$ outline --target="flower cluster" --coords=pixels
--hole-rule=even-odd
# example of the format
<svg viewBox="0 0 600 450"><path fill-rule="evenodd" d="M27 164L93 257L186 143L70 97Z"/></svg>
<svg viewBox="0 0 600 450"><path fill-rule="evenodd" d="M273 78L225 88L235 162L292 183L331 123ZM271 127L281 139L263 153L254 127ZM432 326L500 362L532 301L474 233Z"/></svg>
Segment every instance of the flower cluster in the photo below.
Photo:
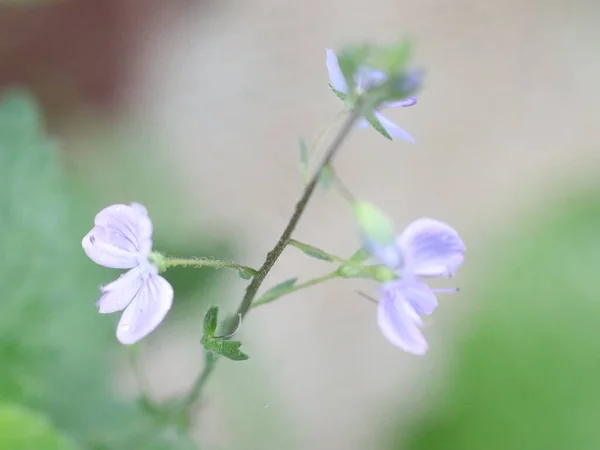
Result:
<svg viewBox="0 0 600 450"><path fill-rule="evenodd" d="M343 100L352 96L367 97L374 91L391 93L351 111L347 124L327 152L324 160L307 186L295 212L282 235L259 270L229 262L199 258L195 259L167 258L152 252L152 223L145 208L138 204L109 206L96 215L93 229L83 238L83 249L94 262L105 267L129 270L116 280L101 288L102 295L96 306L101 314L123 311L116 333L118 340L124 344L133 344L148 335L162 322L172 305L174 293L170 284L158 272L173 265L225 267L236 270L244 279L253 278L237 311L238 325L251 308L274 301L282 296L333 278L361 276L382 281L372 274L383 268L392 275L380 284L377 320L383 334L394 345L412 354L425 354L427 343L421 331L422 315L430 315L437 308L436 292L456 292L456 289L431 289L421 279L429 277L451 277L458 269L464 258L465 246L457 232L446 223L425 217L414 221L399 236L394 237L393 225L372 205L353 200L364 248L379 262L374 266L363 265L365 258L340 258L315 247L290 238L324 169L331 168L333 156L355 123L360 127L371 125L386 137L415 142L410 135L381 113L381 109L413 106L418 100L405 94L414 92L417 81L402 68L400 75L371 67L366 59L353 61L354 71L342 70L338 56L331 50L326 50L326 63L332 90ZM295 278L279 284L266 292L259 299L254 298L267 274L285 247L291 244L312 257L341 264L337 270L324 276L297 285ZM218 354L238 361L248 357L239 350L241 343L229 340L237 330L224 326L225 335L215 335L218 307L205 317L205 332L203 343L208 355ZM396 57L388 67L396 67L401 57ZM404 83L399 89L396 84L397 78ZM390 56L388 47L382 56ZM351 102L345 105L353 109Z"/></svg>

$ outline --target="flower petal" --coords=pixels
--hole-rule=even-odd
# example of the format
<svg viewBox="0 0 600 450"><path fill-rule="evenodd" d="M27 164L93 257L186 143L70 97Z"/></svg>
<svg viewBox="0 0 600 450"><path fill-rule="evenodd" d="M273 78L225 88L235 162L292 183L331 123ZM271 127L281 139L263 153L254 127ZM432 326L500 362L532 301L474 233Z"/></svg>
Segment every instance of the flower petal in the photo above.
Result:
<svg viewBox="0 0 600 450"><path fill-rule="evenodd" d="M358 119L357 118L356 125L359 128L365 129L363 128L368 128L370 125L368 121L368 120L363 117L362 117Z"/></svg>
<svg viewBox="0 0 600 450"><path fill-rule="evenodd" d="M348 92L348 86L346 82L345 78L339 66L337 57L333 51L329 49L326 49L326 63L329 75L331 86L336 90L345 94L349 93Z"/></svg>
<svg viewBox="0 0 600 450"><path fill-rule="evenodd" d="M390 102L384 102L382 106L384 108L388 108L409 107L414 105L418 102L416 97L408 97L406 98L398 101Z"/></svg>
<svg viewBox="0 0 600 450"><path fill-rule="evenodd" d="M438 307L438 301L433 291L425 284L415 279L416 280L398 282L397 288L400 294L412 307L417 314L424 314L429 315Z"/></svg>
<svg viewBox="0 0 600 450"><path fill-rule="evenodd" d="M156 274L151 274L146 278L142 287L133 300L125 310L119 322L117 329L117 337L120 342L124 344L132 344L138 341L153 331L162 321L171 307L174 293L173 289L166 279Z"/></svg>
<svg viewBox="0 0 600 450"><path fill-rule="evenodd" d="M103 294L96 304L99 308L99 313L104 314L111 313L122 310L129 305L142 287L144 283L143 273L140 266L136 266L121 276L116 280L101 288Z"/></svg>
<svg viewBox="0 0 600 450"><path fill-rule="evenodd" d="M133 268L140 259L146 258L151 249L152 224L144 207L135 203L130 206L126 205L113 205L102 210L95 216L95 227L83 238L82 245L88 257L98 264L113 268Z"/></svg>
<svg viewBox="0 0 600 450"><path fill-rule="evenodd" d="M421 218L411 223L398 238L397 243L402 253L404 261L404 275L411 274L430 277L451 276L456 272L464 259L465 245L456 231L446 223L428 218Z"/></svg>
<svg viewBox="0 0 600 450"><path fill-rule="evenodd" d="M414 143L415 142L413 137L381 113L375 110L374 115L378 119L382 126L388 133L392 138L401 139Z"/></svg>
<svg viewBox="0 0 600 450"><path fill-rule="evenodd" d="M387 78L386 74L379 70L373 69L363 66L358 69L354 77L355 82L357 87L365 91L372 89L382 84Z"/></svg>
<svg viewBox="0 0 600 450"><path fill-rule="evenodd" d="M385 337L394 345L408 352L419 355L424 354L427 350L427 343L419 328L422 324L421 319L409 303L403 297L397 287L392 284L387 284L382 289L382 296L379 302L378 311L378 324Z"/></svg>

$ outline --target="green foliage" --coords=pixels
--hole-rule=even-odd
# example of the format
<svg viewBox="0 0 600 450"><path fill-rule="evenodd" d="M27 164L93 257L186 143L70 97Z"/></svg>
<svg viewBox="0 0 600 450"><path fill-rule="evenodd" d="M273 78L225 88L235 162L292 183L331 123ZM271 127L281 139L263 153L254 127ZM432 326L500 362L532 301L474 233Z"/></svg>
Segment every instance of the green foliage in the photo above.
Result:
<svg viewBox="0 0 600 450"><path fill-rule="evenodd" d="M332 261L334 260L330 254L318 248L311 245L296 241L293 241L292 245L300 250L305 254L310 257L321 260L326 261Z"/></svg>
<svg viewBox="0 0 600 450"><path fill-rule="evenodd" d="M392 140L392 138L385 128L381 125L380 121L378 120L372 112L368 113L367 112L364 116L365 118L374 129L386 138L390 140Z"/></svg>
<svg viewBox="0 0 600 450"><path fill-rule="evenodd" d="M534 225L512 233L504 242L492 241L488 263L483 262L479 288L471 294L477 313L465 333L457 355L453 353L454 376L444 379L445 392L435 405L415 427L407 445L394 447L415 450L497 450L516 449L539 450L595 450L600 448L600 430L598 426L600 363L600 302L595 282L600 264L600 195L596 192L577 199L573 194L561 196L570 200L554 204L549 213L536 217ZM526 216L519 224L532 223Z"/></svg>
<svg viewBox="0 0 600 450"><path fill-rule="evenodd" d="M248 355L244 353L240 350L241 342L223 339L209 339L204 342L204 345L207 351L212 351L212 352L225 357L231 360L238 361L248 360Z"/></svg>
<svg viewBox="0 0 600 450"><path fill-rule="evenodd" d="M203 335L206 337L214 337L215 332L218 324L218 316L219 308L215 305L211 305L207 311L205 315L204 322Z"/></svg>
<svg viewBox="0 0 600 450"><path fill-rule="evenodd" d="M335 180L335 170L331 164L325 164L321 169L318 182L320 188L325 189L329 189L333 184Z"/></svg>
<svg viewBox="0 0 600 450"><path fill-rule="evenodd" d="M33 413L18 405L0 404L0 448L14 450L75 450L75 445L53 428L43 416Z"/></svg>
<svg viewBox="0 0 600 450"><path fill-rule="evenodd" d="M121 348L114 337L114 324L109 317L97 314L94 304L97 299L101 272L106 277L107 269L101 269L88 259L81 248L81 240L93 223L83 200L67 189L66 181L61 173L57 148L45 134L35 102L27 93L15 91L0 95L0 249L0 287L2 294L2 313L0 317L0 395L3 401L24 405L46 414L57 428L68 434L82 447L94 449L109 448L113 450L138 448L143 439L143 448L173 448L168 445L161 446L160 428L150 422L135 404L126 404L115 399L109 391L111 352Z"/></svg>
<svg viewBox="0 0 600 450"><path fill-rule="evenodd" d="M204 323L203 336L201 341L206 351L214 353L235 361L247 360L248 356L240 350L241 342L227 339L227 337L215 336L215 332L217 327L219 310L218 306L211 305L205 314Z"/></svg>
<svg viewBox="0 0 600 450"><path fill-rule="evenodd" d="M279 283L268 290L260 298L276 297L282 293L284 293L290 288L294 286L298 279L296 278L292 278Z"/></svg>
<svg viewBox="0 0 600 450"><path fill-rule="evenodd" d="M371 255L371 253L366 249L367 248L361 247L354 254L353 253L349 259L349 261L356 262L362 262L368 259Z"/></svg>

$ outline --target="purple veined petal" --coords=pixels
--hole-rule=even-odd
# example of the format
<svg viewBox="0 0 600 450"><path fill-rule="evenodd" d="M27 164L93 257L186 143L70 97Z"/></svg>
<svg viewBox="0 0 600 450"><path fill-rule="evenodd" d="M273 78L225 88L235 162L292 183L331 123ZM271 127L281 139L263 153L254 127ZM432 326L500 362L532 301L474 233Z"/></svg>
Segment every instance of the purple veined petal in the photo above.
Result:
<svg viewBox="0 0 600 450"><path fill-rule="evenodd" d="M150 274L146 279L141 289L123 313L121 318L117 327L117 339L124 344L133 344L149 334L162 322L171 307L174 295L172 286L161 276L154 274Z"/></svg>
<svg viewBox="0 0 600 450"><path fill-rule="evenodd" d="M116 280L101 288L103 294L96 304L99 308L98 312L102 314L107 314L122 310L129 305L142 287L144 283L144 275L141 266L137 266L123 274Z"/></svg>
<svg viewBox="0 0 600 450"><path fill-rule="evenodd" d="M406 98L398 101L390 102L384 102L382 106L384 108L390 108L409 107L414 105L418 102L416 97L408 97Z"/></svg>
<svg viewBox="0 0 600 450"><path fill-rule="evenodd" d="M130 206L126 205L112 205L99 212L95 218L95 226L82 241L82 245L88 256L97 263L104 266L114 268L133 268L140 259L146 258L152 247L152 225L145 208L141 205L135 203Z"/></svg>
<svg viewBox="0 0 600 450"><path fill-rule="evenodd" d="M433 290L424 283L416 279L411 280L403 280L397 283L397 288L398 292L412 307L417 314L422 315L420 314L430 315L438 307L438 302Z"/></svg>
<svg viewBox="0 0 600 450"><path fill-rule="evenodd" d="M419 276L431 277L452 276L458 269L464 259L465 245L456 231L446 223L428 218L422 218L414 221L404 230L397 240L397 244L403 256L405 266L404 270L408 275L413 274Z"/></svg>
<svg viewBox="0 0 600 450"><path fill-rule="evenodd" d="M346 82L345 78L339 66L337 57L333 51L329 49L326 49L326 64L331 84L334 89L342 93L347 94L348 92L348 86Z"/></svg>
<svg viewBox="0 0 600 450"><path fill-rule="evenodd" d="M394 285L390 284L382 287L382 296L379 302L378 309L378 324L385 337L394 345L408 352L418 355L424 354L427 350L427 343L420 329L422 322L419 316L408 302L404 300L401 294Z"/></svg>
<svg viewBox="0 0 600 450"><path fill-rule="evenodd" d="M151 237L152 235L152 224L148 216L146 208L136 202L131 205L116 204L105 208L96 215L95 220L95 225L106 229L108 233L105 240L113 245L127 251L140 253L145 256L150 252L152 245Z"/></svg>
<svg viewBox="0 0 600 450"><path fill-rule="evenodd" d="M138 231L137 235L139 250L144 256L150 253L152 249L152 240L153 226L146 209L143 205L134 202L131 205L136 217L138 227Z"/></svg>
<svg viewBox="0 0 600 450"><path fill-rule="evenodd" d="M407 141L413 143L415 142L413 137L381 113L375 110L374 115L378 119L382 126L388 133L392 138L398 139L402 139Z"/></svg>
<svg viewBox="0 0 600 450"><path fill-rule="evenodd" d="M82 246L88 257L98 264L106 267L120 269L127 269L135 267L138 263L139 255L120 248L106 242L106 236L110 232L103 228L96 226L82 239Z"/></svg>

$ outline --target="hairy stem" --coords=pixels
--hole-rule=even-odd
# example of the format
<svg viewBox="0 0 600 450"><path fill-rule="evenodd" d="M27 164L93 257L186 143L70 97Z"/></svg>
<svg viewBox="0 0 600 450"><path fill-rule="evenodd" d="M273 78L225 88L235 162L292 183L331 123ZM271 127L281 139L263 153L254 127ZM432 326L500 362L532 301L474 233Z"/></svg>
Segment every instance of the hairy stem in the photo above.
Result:
<svg viewBox="0 0 600 450"><path fill-rule="evenodd" d="M283 232L273 248L266 256L265 260L259 270L255 272L235 315L238 320L229 320L225 325L224 335L232 335L239 324L239 320L245 316L251 309L257 293L266 277L290 241L291 236L303 214L309 201L317 186L323 168L331 163L334 157L354 127L355 122L362 114L364 100L360 97L350 112L335 138L328 148L324 158L313 175L310 181L305 187L303 194L297 203L293 214ZM209 351L205 351L205 365L184 403L184 410L187 414L201 394L202 389L212 373L216 362L216 356ZM326 280L316 279L308 282L312 285ZM333 278L335 274L327 274L327 279Z"/></svg>
<svg viewBox="0 0 600 450"><path fill-rule="evenodd" d="M257 270L250 267L234 263L229 261L225 261L211 258L192 258L188 259L184 258L175 258L167 257L165 260L166 267L174 267L178 266L183 267L193 267L197 268L204 267L209 267L217 269L222 268L232 269L237 271L244 272L249 276L254 276L257 272Z"/></svg>
<svg viewBox="0 0 600 450"><path fill-rule="evenodd" d="M238 308L237 313L243 317L247 314L251 307L253 301L264 280L282 253L290 240L291 236L303 214L309 201L313 194L318 183L323 167L331 163L335 155L354 127L355 121L360 117L362 109L362 103L359 98L355 107L349 114L342 126L336 137L329 147L323 160L314 174L311 180L306 186L302 196L296 205L295 210L287 225L272 250L267 254L264 262L248 286L244 296Z"/></svg>

